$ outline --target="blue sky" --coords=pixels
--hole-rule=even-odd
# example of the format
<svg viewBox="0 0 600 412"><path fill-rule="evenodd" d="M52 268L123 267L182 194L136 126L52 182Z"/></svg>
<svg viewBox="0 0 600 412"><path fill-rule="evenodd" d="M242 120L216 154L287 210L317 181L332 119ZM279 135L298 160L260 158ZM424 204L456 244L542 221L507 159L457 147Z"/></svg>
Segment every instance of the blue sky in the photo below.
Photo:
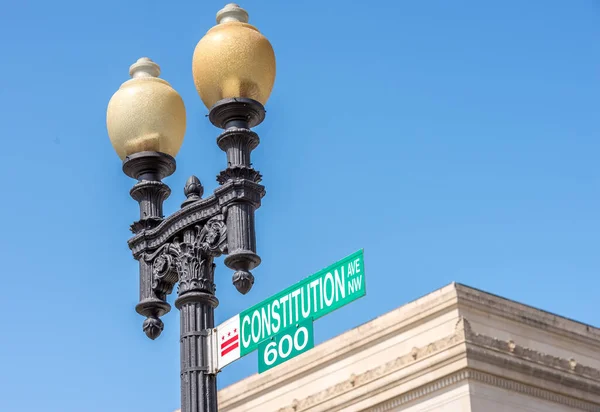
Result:
<svg viewBox="0 0 600 412"><path fill-rule="evenodd" d="M598 99L600 95L600 7L596 1L376 1L243 1L253 23L271 40L277 55L278 72L265 123L257 128L262 141L252 160L264 176L267 194L257 216L258 250L264 262L255 272L256 286L248 296L240 296L230 283L231 273L218 261L218 323L360 248L364 248L368 296L314 323L317 344L455 280L591 324L599 325L598 294L600 287L600 192ZM126 245L129 224L136 219L137 204L127 195L133 182L123 174L104 127L108 99L128 77L128 66L144 55L160 63L163 75L183 97L189 119L176 173L166 180L174 191L164 210L172 214L183 200L182 186L189 175L197 174L209 194L216 186L215 175L225 167L225 156L214 143L219 131L211 125L191 79L191 56L196 43L214 23L214 15L226 2L206 1L105 0L101 1L4 1L0 15L0 106L3 149L0 153L2 188L0 244L4 309L0 339L0 410L27 412L170 412L179 406L178 311L165 316L166 332L153 342L141 332L142 318L133 311L138 297L137 266ZM218 378L221 387L258 371L255 353L229 366Z"/></svg>

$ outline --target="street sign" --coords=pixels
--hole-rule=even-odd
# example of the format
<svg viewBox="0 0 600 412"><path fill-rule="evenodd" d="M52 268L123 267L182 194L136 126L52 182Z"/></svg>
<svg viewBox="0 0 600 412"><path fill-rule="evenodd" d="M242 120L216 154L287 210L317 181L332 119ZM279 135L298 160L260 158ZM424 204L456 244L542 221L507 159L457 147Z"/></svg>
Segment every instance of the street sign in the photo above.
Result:
<svg viewBox="0 0 600 412"><path fill-rule="evenodd" d="M259 373L264 372L314 347L313 324L312 320L307 320L285 330L265 341L259 344L258 351Z"/></svg>
<svg viewBox="0 0 600 412"><path fill-rule="evenodd" d="M277 339L283 339L283 331L301 324L308 328L305 321L311 322L365 295L364 260L362 249L295 284L233 317L217 327L216 357L218 370L258 348L260 344L277 335Z"/></svg>

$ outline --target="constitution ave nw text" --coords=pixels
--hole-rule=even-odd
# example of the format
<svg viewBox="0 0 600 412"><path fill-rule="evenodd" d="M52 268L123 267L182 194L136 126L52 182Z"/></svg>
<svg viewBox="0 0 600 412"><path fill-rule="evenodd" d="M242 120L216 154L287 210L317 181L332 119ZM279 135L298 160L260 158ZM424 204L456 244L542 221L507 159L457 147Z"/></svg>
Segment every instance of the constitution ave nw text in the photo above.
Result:
<svg viewBox="0 0 600 412"><path fill-rule="evenodd" d="M241 357L256 349L258 344L276 334L283 329L308 319L315 320L352 301L365 295L364 267L363 262L363 251L361 250L311 276L247 310L240 313L241 331Z"/></svg>

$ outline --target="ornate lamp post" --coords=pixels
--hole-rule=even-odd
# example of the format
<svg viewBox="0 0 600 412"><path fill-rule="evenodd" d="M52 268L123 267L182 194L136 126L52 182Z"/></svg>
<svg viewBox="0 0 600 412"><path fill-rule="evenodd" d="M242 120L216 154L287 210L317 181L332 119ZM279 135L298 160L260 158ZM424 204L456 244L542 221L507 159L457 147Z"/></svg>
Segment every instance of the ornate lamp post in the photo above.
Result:
<svg viewBox="0 0 600 412"><path fill-rule="evenodd" d="M250 154L259 145L259 136L250 129L261 123L265 116L264 106L272 89L275 76L275 56L269 41L255 28L248 24L248 14L236 4L230 4L217 13L217 24L199 42L193 56L193 76L198 93L209 110L209 118L212 124L224 130L217 138L217 144L227 155L227 167L216 177L220 185L211 196L203 198L203 188L197 177L192 176L187 180L184 190L186 198L178 211L167 217L162 214L162 203L170 194L170 188L161 181L175 171L175 157L181 146L185 132L186 115L182 98L165 80L158 78L161 68L148 58L139 59L130 69L131 79L125 82L110 100L107 111L107 128L113 146L123 161L123 173L138 180L129 193L140 205L140 219L131 225L133 236L128 243L135 259L139 262L140 280L140 300L135 311L146 317L142 328L149 338L156 339L165 327L159 318L171 310L166 298L178 282L176 305L180 311L181 393L182 412L217 411L216 371L210 369L211 361L208 340L214 324L214 310L218 304L215 291L213 258L225 254L224 264L233 270L233 284L243 295L250 290L254 282L251 270L261 263L256 251L254 216L265 193L260 173L251 166Z"/></svg>

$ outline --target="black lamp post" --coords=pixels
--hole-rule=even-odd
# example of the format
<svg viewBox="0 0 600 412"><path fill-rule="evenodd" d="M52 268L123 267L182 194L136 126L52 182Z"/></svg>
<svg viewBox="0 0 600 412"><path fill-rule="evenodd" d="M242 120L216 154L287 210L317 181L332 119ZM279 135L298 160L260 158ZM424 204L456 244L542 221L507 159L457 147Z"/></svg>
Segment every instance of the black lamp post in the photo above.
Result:
<svg viewBox="0 0 600 412"><path fill-rule="evenodd" d="M252 168L250 153L259 145L259 136L250 129L261 123L266 115L263 106L269 96L275 79L275 57L270 43L248 22L248 14L237 5L229 4L217 14L217 23L197 45L193 60L193 71L196 87L205 105L210 108L209 117L212 124L224 130L217 138L217 144L227 155L227 168L216 177L220 185L211 196L203 198L203 187L195 175L187 180L184 190L186 197L179 210L165 218L162 212L162 203L170 194L170 188L161 180L175 172L175 157L181 146L185 132L185 109L181 97L167 82L159 78L160 66L145 57L130 67L132 79L124 83L111 99L107 112L107 129L113 145L122 160L125 174L138 180L129 193L140 205L140 219L131 225L133 236L128 243L140 269L140 300L135 310L144 317L143 330L150 339L157 339L164 327L160 317L171 310L166 298L178 282L176 305L180 312L181 326L181 412L217 411L216 378L209 341L214 322L214 309L219 305L215 293L213 258L225 254L225 266L233 269L233 284L243 295L250 290L254 282L251 270L261 263L256 251L254 216L265 193L260 173Z"/></svg>

